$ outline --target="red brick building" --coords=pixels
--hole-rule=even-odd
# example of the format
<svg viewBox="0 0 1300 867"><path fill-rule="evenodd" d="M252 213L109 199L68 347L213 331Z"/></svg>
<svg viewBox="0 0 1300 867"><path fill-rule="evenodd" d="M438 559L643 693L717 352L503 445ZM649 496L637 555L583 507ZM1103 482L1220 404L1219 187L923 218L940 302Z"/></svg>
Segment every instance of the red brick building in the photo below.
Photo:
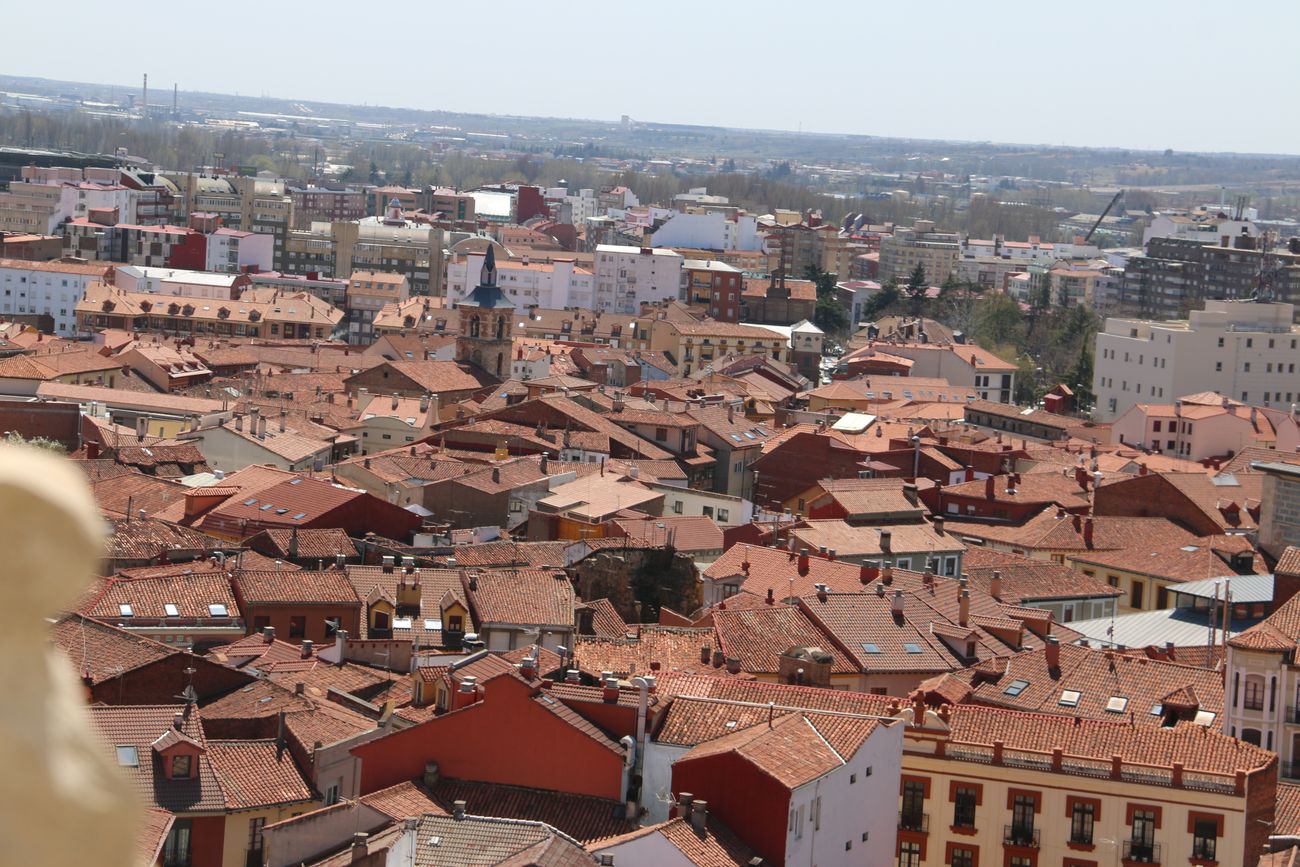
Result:
<svg viewBox="0 0 1300 867"><path fill-rule="evenodd" d="M343 571L330 569L322 571L289 570L242 571L233 578L232 585L249 633L260 632L267 626L273 627L277 636L294 643L333 641L335 629L342 628L352 635L359 635L361 601Z"/></svg>

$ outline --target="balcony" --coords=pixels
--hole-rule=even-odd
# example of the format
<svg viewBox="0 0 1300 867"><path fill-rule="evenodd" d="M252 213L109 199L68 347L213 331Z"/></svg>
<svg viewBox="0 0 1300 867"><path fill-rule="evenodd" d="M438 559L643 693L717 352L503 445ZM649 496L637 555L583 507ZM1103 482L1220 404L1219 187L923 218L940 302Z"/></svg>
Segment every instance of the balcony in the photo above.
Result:
<svg viewBox="0 0 1300 867"><path fill-rule="evenodd" d="M1284 723L1288 724L1295 725L1300 725L1300 707L1296 707L1292 706L1285 709Z"/></svg>
<svg viewBox="0 0 1300 867"><path fill-rule="evenodd" d="M900 830L921 833L928 833L929 818L928 813L908 811L900 811L898 826Z"/></svg>
<svg viewBox="0 0 1300 867"><path fill-rule="evenodd" d="M1159 844L1134 841L1123 841L1121 856L1124 862L1147 864L1161 864L1161 848Z"/></svg>
<svg viewBox="0 0 1300 867"><path fill-rule="evenodd" d="M1040 834L1039 830L1030 826L1014 824L1004 826L1004 845L1032 848L1040 848Z"/></svg>

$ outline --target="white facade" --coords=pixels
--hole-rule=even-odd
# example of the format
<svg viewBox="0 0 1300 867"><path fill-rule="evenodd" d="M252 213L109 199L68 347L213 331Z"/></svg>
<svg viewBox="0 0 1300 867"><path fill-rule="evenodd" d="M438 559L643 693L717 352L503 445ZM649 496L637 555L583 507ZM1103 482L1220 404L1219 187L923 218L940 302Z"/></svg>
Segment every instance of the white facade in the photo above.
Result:
<svg viewBox="0 0 1300 867"><path fill-rule="evenodd" d="M264 272L273 269L274 235L226 229L220 229L206 236L206 270L214 272L239 273L251 267Z"/></svg>
<svg viewBox="0 0 1300 867"><path fill-rule="evenodd" d="M1138 403L1113 422L1112 437L1118 442L1143 446L1157 452L1197 461L1216 456L1232 454L1249 447L1267 447L1265 441L1256 433L1259 427L1258 410L1233 403L1219 409L1175 403L1172 408L1167 404L1147 405Z"/></svg>
<svg viewBox="0 0 1300 867"><path fill-rule="evenodd" d="M704 516L710 518L722 528L749 524L754 513L753 503L748 500L720 493L689 488L684 486L664 483L652 483L647 485L650 489L664 493L663 512L664 516Z"/></svg>
<svg viewBox="0 0 1300 867"><path fill-rule="evenodd" d="M234 284L239 275L213 273L166 268L139 266L119 266L115 271L114 285L126 291L195 298L230 300L235 293Z"/></svg>
<svg viewBox="0 0 1300 867"><path fill-rule="evenodd" d="M1226 651L1225 705L1221 731L1278 752L1280 760L1279 777L1295 777L1298 769L1294 764L1300 757L1300 716L1296 716L1300 703L1300 675L1293 666L1287 663L1287 653L1238 647L1229 642Z"/></svg>
<svg viewBox="0 0 1300 867"><path fill-rule="evenodd" d="M118 208L118 223L136 223L136 206L139 192L117 184L100 184L85 182L66 185L62 188L60 202L60 215L74 219L88 217L90 209L109 208Z"/></svg>
<svg viewBox="0 0 1300 867"><path fill-rule="evenodd" d="M0 315L7 320L14 315L50 315L53 320L54 334L71 336L75 331L75 306L82 298L88 283L102 279L101 275L88 273L85 264L69 265L67 271L57 270L58 263L40 263L15 260L0 260Z"/></svg>
<svg viewBox="0 0 1300 867"><path fill-rule="evenodd" d="M522 262L497 258L498 285L520 310L533 306L550 309L563 309L569 307L589 307L592 300L594 279L591 273L577 266L574 259L558 258L549 263ZM477 285L486 253L471 253L447 263L447 299L449 304L455 304L464 299Z"/></svg>
<svg viewBox="0 0 1300 867"><path fill-rule="evenodd" d="M1154 238L1174 238L1200 240L1207 244L1222 245L1225 237L1229 239L1227 246L1232 244L1235 238L1243 234L1252 237L1258 237L1258 229L1251 220L1214 219L1198 220L1187 216L1156 214L1151 223L1143 233L1143 246Z"/></svg>
<svg viewBox="0 0 1300 867"><path fill-rule="evenodd" d="M702 213L676 213L651 236L650 242L653 247L681 247L725 251L756 251L762 249L763 240L758 234L756 217L749 215L739 215L733 218L722 212Z"/></svg>
<svg viewBox="0 0 1300 867"><path fill-rule="evenodd" d="M1292 326L1293 308L1292 304L1207 301L1204 310L1192 312L1188 320L1156 321L1108 317L1103 331L1098 333L1095 353L1093 390L1097 397L1095 416L1099 421L1113 421L1137 403L1170 403L1181 395L1213 391L1245 403L1284 407L1300 399L1300 381L1296 375L1300 357L1300 330Z"/></svg>
<svg viewBox="0 0 1300 867"><path fill-rule="evenodd" d="M609 312L638 313L641 303L653 303L677 299L681 291L681 279L684 257L671 250L646 248L618 245L598 245L595 254L595 296L590 308Z"/></svg>

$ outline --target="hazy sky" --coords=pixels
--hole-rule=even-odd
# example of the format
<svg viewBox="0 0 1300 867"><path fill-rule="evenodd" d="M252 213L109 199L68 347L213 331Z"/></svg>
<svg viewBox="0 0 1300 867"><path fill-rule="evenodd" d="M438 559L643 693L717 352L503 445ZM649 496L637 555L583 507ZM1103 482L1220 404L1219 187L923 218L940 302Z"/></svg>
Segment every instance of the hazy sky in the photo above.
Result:
<svg viewBox="0 0 1300 867"><path fill-rule="evenodd" d="M400 4L296 0L92 3L70 0L54 14L43 3L5 3L3 73L137 86L146 71L161 93L177 81L183 89L492 113L615 119L624 113L641 120L926 138L1248 152L1300 152L1300 123L1294 103L1300 79L1300 2L1261 0L1241 5L1182 0L927 2L768 2L764 0L488 2L417 0Z"/></svg>

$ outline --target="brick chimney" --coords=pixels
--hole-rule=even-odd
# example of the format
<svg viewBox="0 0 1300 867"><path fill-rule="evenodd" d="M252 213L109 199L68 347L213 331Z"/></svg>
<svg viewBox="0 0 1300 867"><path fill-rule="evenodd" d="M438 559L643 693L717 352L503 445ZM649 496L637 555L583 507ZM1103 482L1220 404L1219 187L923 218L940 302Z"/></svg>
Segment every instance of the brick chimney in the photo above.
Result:
<svg viewBox="0 0 1300 867"><path fill-rule="evenodd" d="M970 604L970 593L969 589L961 589L959 599L959 625L966 628L969 624Z"/></svg>
<svg viewBox="0 0 1300 867"><path fill-rule="evenodd" d="M798 567L797 571L800 576L806 576L809 571L809 553L808 548L804 547L799 549L798 560Z"/></svg>
<svg viewBox="0 0 1300 867"><path fill-rule="evenodd" d="M476 678L472 676L466 676L459 685L451 700L451 710L457 710L474 704L478 699Z"/></svg>
<svg viewBox="0 0 1300 867"><path fill-rule="evenodd" d="M531 655L524 658L521 663L520 669L520 673L526 680L532 680L537 678L537 659Z"/></svg>
<svg viewBox="0 0 1300 867"><path fill-rule="evenodd" d="M767 588L767 594L765 600L766 604L770 605L774 605L774 593L772 588Z"/></svg>
<svg viewBox="0 0 1300 867"><path fill-rule="evenodd" d="M1083 537L1086 547L1090 549L1093 547L1094 531L1094 518L1090 515L1083 520Z"/></svg>
<svg viewBox="0 0 1300 867"><path fill-rule="evenodd" d="M603 702L608 703L615 703L618 701L620 692L617 680L612 677L603 681L602 698Z"/></svg>
<svg viewBox="0 0 1300 867"><path fill-rule="evenodd" d="M995 498L995 478L991 475L985 478L985 498L991 500Z"/></svg>
<svg viewBox="0 0 1300 867"><path fill-rule="evenodd" d="M867 584L876 579L881 574L877 561L868 561L860 567L860 580L862 584Z"/></svg>
<svg viewBox="0 0 1300 867"><path fill-rule="evenodd" d="M700 663L707 665L710 661L712 654L712 649L711 645L706 644L701 646L700 655ZM769 598L771 595L771 591L769 588Z"/></svg>
<svg viewBox="0 0 1300 867"><path fill-rule="evenodd" d="M1278 570L1274 574L1272 607L1274 611L1300 591L1300 574Z"/></svg>
<svg viewBox="0 0 1300 867"><path fill-rule="evenodd" d="M1056 670L1060 668L1060 646L1059 639L1055 636L1048 636L1045 641L1045 653L1047 664L1049 669Z"/></svg>
<svg viewBox="0 0 1300 867"><path fill-rule="evenodd" d="M904 611L904 591L898 588L891 599L891 611L894 615L901 616Z"/></svg>
<svg viewBox="0 0 1300 867"><path fill-rule="evenodd" d="M1001 602L1002 588L1002 574L1000 570L993 570L991 575L990 588L990 595Z"/></svg>
<svg viewBox="0 0 1300 867"><path fill-rule="evenodd" d="M944 535L945 529L945 521L944 517L940 515L935 515L932 520L932 525L934 532L938 535Z"/></svg>
<svg viewBox="0 0 1300 867"><path fill-rule="evenodd" d="M350 863L357 863L365 860L369 857L368 844L369 833L363 832L355 832L352 836L350 851Z"/></svg>

